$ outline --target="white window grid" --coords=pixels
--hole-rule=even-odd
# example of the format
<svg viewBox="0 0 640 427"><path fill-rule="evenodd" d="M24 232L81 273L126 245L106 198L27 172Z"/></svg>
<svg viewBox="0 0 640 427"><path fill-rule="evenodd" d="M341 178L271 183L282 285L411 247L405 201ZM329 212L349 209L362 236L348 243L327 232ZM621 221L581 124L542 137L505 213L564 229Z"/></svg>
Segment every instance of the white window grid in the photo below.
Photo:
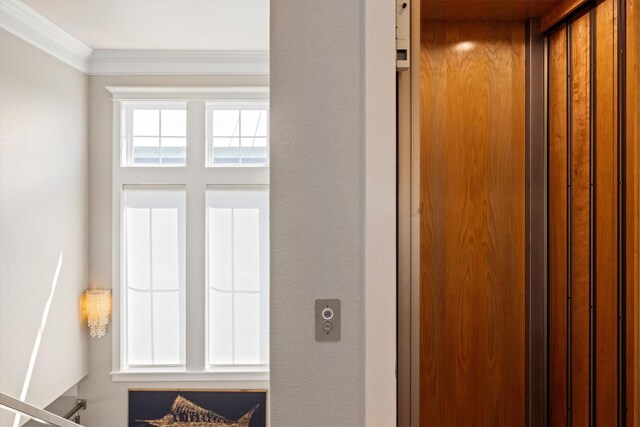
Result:
<svg viewBox="0 0 640 427"><path fill-rule="evenodd" d="M269 162L270 141L269 120L269 113L268 102L260 100L245 100L241 101L235 100L220 100L207 103L207 109L206 113L207 117L207 167L238 167L242 168L251 167L269 167ZM242 111L248 111L253 110L265 111L267 124L266 143L266 156L265 163L242 163L242 149L239 150L240 163L215 163L213 138L227 138L231 139L236 138L241 142L243 138L248 139L252 138L255 139L264 137L254 135L244 136L241 134L242 124ZM215 110L236 110L240 111L239 119L237 127L238 131L238 135L222 135L214 134L212 115Z"/></svg>
<svg viewBox="0 0 640 427"><path fill-rule="evenodd" d="M127 354L123 354L123 366L127 369L162 368L181 368L185 366L185 327L186 323L185 278L185 265L180 261L179 272L180 279L176 289L153 289L153 274L150 274L150 289L137 288L129 284L128 270L125 266L126 252L127 231L124 204L124 198L127 193L137 191L151 191L155 192L164 191L185 191L185 187L180 185L124 185L121 194L123 209L121 209L121 248L122 260L121 279L123 284L122 295L122 307L128 307L128 292L132 291L151 294L150 302L151 306L150 312L151 342L151 354L152 364L134 364L129 362ZM153 319L154 314L153 307L153 294L164 292L179 292L180 328L179 352L181 363L171 364L154 364L155 352L153 341L154 324ZM179 253L184 250L183 246L185 241L184 231L179 228L179 234L178 239L181 246ZM122 331L122 343L128 343L128 328L124 327ZM127 310L123 310L124 325L127 325ZM178 218L179 224L184 222L186 218ZM153 207L167 207L164 203ZM152 233L150 233L150 246L152 246ZM148 208L152 216L152 208ZM149 226L153 226L151 220ZM173 206L180 209L178 205Z"/></svg>
<svg viewBox="0 0 640 427"><path fill-rule="evenodd" d="M210 319L209 304L207 304L206 326L207 330L206 337L206 359L209 369L226 368L239 366L254 367L268 367L268 358L269 350L268 346L269 326L268 310L269 302L268 287L260 286L258 290L239 290L235 289L234 279L231 280L232 289L228 290L216 288L207 284L207 292L206 297L209 302L212 291L230 294L232 299L231 313L231 318L235 319L235 312L234 297L238 294L246 294L259 295L260 301L261 338L260 349L260 362L256 363L240 365L234 363L232 364L210 363L211 357L209 353L210 345L210 336L209 329ZM207 191L265 191L268 195L269 185L207 185ZM260 210L260 214L267 217L260 217L260 226L267 227L267 236L268 236L268 206L266 212ZM261 277L261 282L268 281L269 268L267 256L267 265L261 265L261 275L266 275L266 279ZM232 343L232 357L235 362L235 343ZM232 341L235 336L235 324L232 323ZM207 283L209 280L209 266L207 262ZM209 224L207 224L207 237L209 234ZM207 246L207 260L208 258L208 244Z"/></svg>
<svg viewBox="0 0 640 427"><path fill-rule="evenodd" d="M177 111L186 111L186 102L182 101L172 102L148 100L150 101L125 101L121 103L121 112L122 122L127 125L121 127L120 131L121 135L121 149L120 164L124 167L184 167L188 160L188 156L185 160L185 164L179 163L163 163L162 150L163 146L162 141L173 139L184 139L188 141L188 136L186 130L184 136L171 136L162 134L162 111L172 110ZM147 138L151 137L158 138L159 144L159 164L154 164L134 163L134 147L133 140L138 137ZM159 115L158 135L138 135L134 134L133 118L135 110L139 110L160 111Z"/></svg>
<svg viewBox="0 0 640 427"><path fill-rule="evenodd" d="M131 378L154 381L159 380L255 380L262 381L268 379L268 364L245 366L208 366L206 298L207 290L205 266L205 235L200 231L205 228L206 196L205 190L208 186L223 185L249 186L269 186L268 161L263 165L241 167L226 165L209 166L209 152L207 106L232 106L268 108L268 92L264 87L246 88L206 88L200 93L194 90L177 91L172 87L150 96L150 88L131 88L107 87L113 94L113 133L114 137L112 225L113 233L113 277L120 278L112 284L114 304L112 321L113 339L113 371L114 381L126 381ZM123 281L121 274L122 255L121 216L122 209L121 198L123 187L133 184L140 186L180 186L185 188L187 200L187 277L185 289L186 310L185 361L184 366L151 367L126 367L126 342L120 326L125 324L126 306L122 305ZM122 162L125 148L122 135L123 106L145 104L158 102L162 105L186 104L187 113L187 163L178 167L148 167L130 166ZM208 97L212 93L220 94L220 99L212 99ZM202 301L200 306L187 305L192 301ZM205 159L201 162L195 161L189 162L189 157ZM236 91L241 96L237 98L233 96ZM258 98L250 98L255 93Z"/></svg>

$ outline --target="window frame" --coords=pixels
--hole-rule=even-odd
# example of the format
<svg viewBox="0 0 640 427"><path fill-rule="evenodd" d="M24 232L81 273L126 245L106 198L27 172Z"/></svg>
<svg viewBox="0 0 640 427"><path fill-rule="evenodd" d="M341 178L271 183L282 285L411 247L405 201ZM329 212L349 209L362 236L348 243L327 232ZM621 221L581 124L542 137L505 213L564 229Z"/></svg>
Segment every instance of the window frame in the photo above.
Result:
<svg viewBox="0 0 640 427"><path fill-rule="evenodd" d="M206 190L208 186L269 186L269 164L261 165L207 166L208 144L207 115L208 105L225 104L243 104L259 103L268 105L269 91L265 86L231 87L124 87L106 86L112 96L113 143L112 148L112 282L113 295L112 332L112 381L223 381L228 385L230 381L250 381L259 386L268 385L269 366L254 366L208 367L208 314L206 267ZM124 185L141 186L183 186L186 192L186 255L185 314L185 366L181 368L170 367L129 369L124 365L126 345L124 330L126 308L123 304L122 292L125 287L121 276L123 191ZM127 165L122 162L122 104L144 103L149 101L171 104L185 101L187 113L187 159L185 165Z"/></svg>
<svg viewBox="0 0 640 427"><path fill-rule="evenodd" d="M214 364L210 363L210 333L209 329L210 323L210 307L211 287L209 283L209 265L208 261L209 251L209 246L208 241L210 230L210 224L206 220L206 227L207 245L205 251L207 262L205 271L206 301L206 316L205 325L206 331L205 352L205 364L208 370L214 371L220 369L232 369L237 366L242 366L248 368L257 369L264 368L268 369L269 363L248 364L244 365L234 364L235 365ZM258 291L261 305L260 318L264 323L260 327L267 329L260 332L266 334L266 343L260 341L260 352L267 354L267 362L269 359L269 300L268 290L260 289ZM215 184L206 186L205 195L206 200L209 192L220 191L265 191L269 199L269 185L223 185ZM268 283L269 265L266 266L267 281ZM268 224L269 211L267 205L266 219ZM270 256L267 252L267 265ZM207 208L209 203L205 200ZM269 244L267 235L267 246ZM233 295L236 291L232 290Z"/></svg>
<svg viewBox="0 0 640 427"><path fill-rule="evenodd" d="M151 365L139 364L131 364L128 358L128 354L125 350L128 342L128 330L126 321L128 314L126 309L122 310L123 327L120 331L122 336L121 343L123 350L121 354L121 366L127 371L162 369L182 369L186 366L186 299L186 266L182 266L184 271L178 285L180 312L180 337L179 341L180 349L180 357L185 363L175 364L155 364ZM128 294L132 287L128 286L127 269L125 264L126 250L126 229L125 225L126 221L125 216L127 204L125 201L126 193L138 191L142 192L149 191L157 192L164 191L184 192L185 199L186 199L186 187L179 185L147 185L141 186L133 184L124 184L120 192L121 194L121 208L120 213L121 217L120 238L120 261L121 305L124 309L128 307ZM135 290L139 292L148 292L153 299L154 290L151 288L148 290ZM186 229L186 200L185 200L184 225ZM185 230L179 230L179 232L185 233ZM185 262L186 260L186 247L185 250ZM153 359L153 349L151 349L152 353Z"/></svg>
<svg viewBox="0 0 640 427"><path fill-rule="evenodd" d="M269 141L270 137L269 120L269 106L268 101L261 101L253 100L240 103L236 100L216 100L207 102L206 111L206 146L207 150L206 155L206 161L207 167L220 168L231 167L236 168L265 167L269 168L270 150L270 146ZM266 106L267 120L267 157L264 164L238 163L240 164L215 164L214 159L214 155L213 138L218 137L228 137L230 136L213 135L213 120L209 120L214 110L239 110L241 115L241 111L256 110L263 110ZM239 129L239 143L241 144L242 138L241 129Z"/></svg>
<svg viewBox="0 0 640 427"><path fill-rule="evenodd" d="M168 100L151 100L121 101L121 121L126 116L125 122L133 123L133 110L159 110L159 120L158 139L160 154L162 147L162 111L165 110L185 111L187 114L187 102L183 100L170 101ZM165 168L170 167L187 167L188 158L185 159L185 164L172 164L168 163L150 164L133 164L133 138L138 137L154 137L152 136L133 135L133 126L122 126L119 131L120 135L120 166L123 167ZM188 146L188 134L185 128L185 138ZM183 138L181 137L165 136L165 138Z"/></svg>

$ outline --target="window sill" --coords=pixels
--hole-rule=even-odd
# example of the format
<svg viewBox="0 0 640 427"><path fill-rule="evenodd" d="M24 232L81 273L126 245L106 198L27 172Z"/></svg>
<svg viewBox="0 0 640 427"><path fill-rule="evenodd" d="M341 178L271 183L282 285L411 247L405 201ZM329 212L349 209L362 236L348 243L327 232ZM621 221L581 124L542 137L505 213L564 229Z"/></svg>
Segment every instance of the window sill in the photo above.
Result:
<svg viewBox="0 0 640 427"><path fill-rule="evenodd" d="M114 371L110 373L114 382L181 382L198 381L202 382L231 381L263 381L265 382L269 380L269 369L264 367L248 368L244 367L240 369L234 368L223 369L225 368L208 371L163 370L140 370Z"/></svg>

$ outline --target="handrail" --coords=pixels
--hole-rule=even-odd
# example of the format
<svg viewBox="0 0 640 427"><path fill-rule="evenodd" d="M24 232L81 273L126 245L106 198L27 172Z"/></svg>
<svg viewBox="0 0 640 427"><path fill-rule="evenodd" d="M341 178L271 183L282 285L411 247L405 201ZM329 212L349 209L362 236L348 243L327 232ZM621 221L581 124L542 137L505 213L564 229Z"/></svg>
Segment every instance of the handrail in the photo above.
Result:
<svg viewBox="0 0 640 427"><path fill-rule="evenodd" d="M64 415L63 416L64 419L78 421L79 417L79 411L82 410L86 409L87 405L87 400L85 399L77 399L76 401L76 405ZM75 415L77 417L72 417Z"/></svg>
<svg viewBox="0 0 640 427"><path fill-rule="evenodd" d="M52 413L0 392L0 407L5 408L11 411L28 417L49 426L56 427L78 427L80 425Z"/></svg>

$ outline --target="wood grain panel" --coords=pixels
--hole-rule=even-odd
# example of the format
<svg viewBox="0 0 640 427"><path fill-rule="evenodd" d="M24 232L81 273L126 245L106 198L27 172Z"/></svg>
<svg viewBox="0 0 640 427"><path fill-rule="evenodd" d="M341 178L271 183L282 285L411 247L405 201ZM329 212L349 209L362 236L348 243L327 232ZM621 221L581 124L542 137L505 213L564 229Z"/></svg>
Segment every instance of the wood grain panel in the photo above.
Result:
<svg viewBox="0 0 640 427"><path fill-rule="evenodd" d="M550 324L549 335L549 380L550 406L549 410L550 426L567 426L567 333L567 276L568 272L567 257L568 220L567 215L568 180L567 153L567 34L565 26L560 29L549 35L549 184L548 193L549 201L549 320Z"/></svg>
<svg viewBox="0 0 640 427"><path fill-rule="evenodd" d="M640 273L639 267L640 247L640 213L639 209L640 199L639 165L640 159L640 0L626 0L626 50L627 54L626 63L626 195L626 258L625 262L626 272L626 376L627 417L626 422L628 426L640 426L639 404L640 394L639 383L640 379L639 360L640 356L639 341L639 295Z"/></svg>
<svg viewBox="0 0 640 427"><path fill-rule="evenodd" d="M569 242L571 291L569 376L572 425L615 425L619 424L618 335L618 242L618 186L620 178L624 178L624 223L620 232L624 238L625 312L626 331L624 346L626 350L626 426L640 426L638 402L639 397L638 336L639 273L638 268L639 244L639 181L640 75L639 65L640 45L640 6L638 0L626 0L624 11L618 11L618 0L601 0L594 3L595 28L590 28L589 14L570 19L570 104L569 119L571 183L570 193ZM565 89L558 83L564 61L558 51L561 30L550 35L549 66L549 144L550 305L550 382L551 425L565 425L562 410L564 389L556 392L555 387L562 387L562 357L564 349L560 339L567 329L561 318L562 306L553 302L563 297L557 283L562 280L560 273L562 247L557 247L563 232L557 225L566 221L565 214L558 208L562 195L560 190L552 188L562 180L562 150L558 150L557 115L562 116L562 107L557 106ZM626 86L618 93L618 31L619 19L626 10ZM624 167L625 177L618 176L619 125L618 97L626 95ZM595 79L590 90L589 31L594 31ZM594 163L593 190L594 210L590 212L590 160ZM590 306L593 301L595 311L595 335L589 335ZM595 367L592 379L589 372L590 340L593 344ZM590 379L595 380L594 407L590 408L589 393ZM589 299L589 279L594 279L595 301ZM589 265L590 237L594 240L593 265ZM590 118L590 94L594 101L592 112L595 116ZM595 139L590 147L589 134L591 130ZM595 412L595 420L589 420L590 410ZM594 226L590 236L590 217Z"/></svg>
<svg viewBox="0 0 640 427"><path fill-rule="evenodd" d="M491 426L524 425L524 171L525 125L524 102L524 27L517 23L455 23L431 22L422 26L421 132L421 426Z"/></svg>
<svg viewBox="0 0 640 427"><path fill-rule="evenodd" d="M595 9L595 82L595 191L595 273L595 331L596 335L595 350L595 389L596 421L597 425L617 425L617 345L618 322L617 243L617 178L618 145L617 140L617 36L616 14L617 0L606 0L597 5Z"/></svg>
<svg viewBox="0 0 640 427"><path fill-rule="evenodd" d="M584 14L570 24L570 80L571 84L570 141L571 183L570 198L571 204L570 215L571 245L570 249L571 293L570 297L571 323L570 333L571 339L571 412L573 426L589 426L590 354L590 176L590 14Z"/></svg>
<svg viewBox="0 0 640 427"><path fill-rule="evenodd" d="M584 4L588 2L588 0L563 0L558 4L542 16L541 21L541 31L547 31L553 26L562 21Z"/></svg>
<svg viewBox="0 0 640 427"><path fill-rule="evenodd" d="M421 5L421 15L424 20L472 20L479 21L483 20L498 21L512 21L523 20L533 17L539 17L544 15L548 11L560 3L560 0L447 0L422 0Z"/></svg>
<svg viewBox="0 0 640 427"><path fill-rule="evenodd" d="M444 241L444 205L440 199L445 194L444 177L444 120L445 94L443 90L433 91L434 80L431 76L445 76L447 64L443 47L447 43L444 23L434 22L425 28L431 28L431 31L422 31L421 37L422 49L420 85L421 143L421 171L420 176L421 198L420 239L421 311L420 357L421 355L420 406L421 425L442 425L445 415L439 400L446 399L441 369L450 354L450 349L441 345L446 339L445 323L447 311L445 294L441 288L432 284L444 283L445 252L438 245ZM425 145L424 141L434 141ZM426 167L432 172L427 174ZM424 399L425 395L433 398Z"/></svg>

